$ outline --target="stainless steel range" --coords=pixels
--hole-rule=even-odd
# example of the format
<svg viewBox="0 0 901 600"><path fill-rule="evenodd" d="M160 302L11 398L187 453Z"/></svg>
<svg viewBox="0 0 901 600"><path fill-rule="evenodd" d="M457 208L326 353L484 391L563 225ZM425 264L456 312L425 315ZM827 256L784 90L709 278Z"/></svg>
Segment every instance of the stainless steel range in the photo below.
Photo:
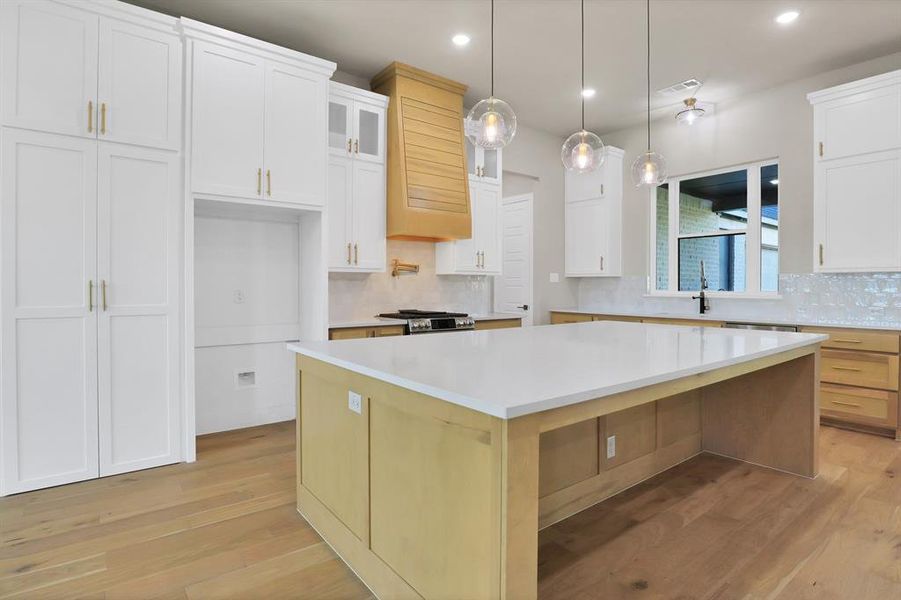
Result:
<svg viewBox="0 0 901 600"><path fill-rule="evenodd" d="M427 311L412 309L401 309L395 313L382 313L378 317L406 320L405 334L414 334L446 332L474 329L474 319L465 313L456 313L436 311Z"/></svg>

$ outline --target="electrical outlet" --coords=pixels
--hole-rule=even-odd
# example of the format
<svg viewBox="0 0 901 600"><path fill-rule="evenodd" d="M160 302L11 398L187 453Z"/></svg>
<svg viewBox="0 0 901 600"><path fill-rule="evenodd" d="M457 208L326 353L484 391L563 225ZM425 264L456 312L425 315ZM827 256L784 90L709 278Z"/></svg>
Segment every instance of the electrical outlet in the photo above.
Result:
<svg viewBox="0 0 901 600"><path fill-rule="evenodd" d="M552 283L559 283L559 273L550 273L549 276L549 282Z"/></svg>
<svg viewBox="0 0 901 600"><path fill-rule="evenodd" d="M348 391L348 407L350 410L359 414L362 414L362 395L353 391Z"/></svg>
<svg viewBox="0 0 901 600"><path fill-rule="evenodd" d="M616 436L614 435L607 437L606 458L609 459L616 457Z"/></svg>

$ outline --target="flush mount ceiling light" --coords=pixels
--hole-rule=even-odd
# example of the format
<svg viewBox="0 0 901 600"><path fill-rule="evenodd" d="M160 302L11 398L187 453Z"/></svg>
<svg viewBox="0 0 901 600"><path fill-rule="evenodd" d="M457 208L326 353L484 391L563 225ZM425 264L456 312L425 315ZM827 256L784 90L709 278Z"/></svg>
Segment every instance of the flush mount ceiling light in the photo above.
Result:
<svg viewBox="0 0 901 600"><path fill-rule="evenodd" d="M697 99L694 96L683 100L685 107L676 114L675 119L681 124L690 126L691 125L706 113L705 109L696 106Z"/></svg>
<svg viewBox="0 0 901 600"><path fill-rule="evenodd" d="M647 150L636 158L632 164L631 169L632 180L636 187L646 186L650 187L660 185L666 181L666 162L663 156L651 150L650 103L651 86L650 86L650 0L646 1L647 18L647 69L646 73L647 81Z"/></svg>
<svg viewBox="0 0 901 600"><path fill-rule="evenodd" d="M775 18L776 22L781 25L785 25L789 24L793 22L798 18L800 13L797 11L788 11L783 13L782 13Z"/></svg>
<svg viewBox="0 0 901 600"><path fill-rule="evenodd" d="M585 110L585 98L594 96L594 90L585 88L584 81L584 0L581 0L581 86L582 93L581 106L581 129L567 138L561 149L561 159L566 170L584 173L596 170L605 161L605 147L600 137L593 133L585 130L584 116Z"/></svg>
<svg viewBox="0 0 901 600"><path fill-rule="evenodd" d="M469 44L471 37L464 33L458 33L452 37L452 41L456 46L461 47L465 46Z"/></svg>
<svg viewBox="0 0 901 600"><path fill-rule="evenodd" d="M595 96L596 94L596 90L592 88L584 88L581 93L583 98L589 99Z"/></svg>
<svg viewBox="0 0 901 600"><path fill-rule="evenodd" d="M511 142L516 132L516 117L511 107L504 101L494 97L494 0L491 0L491 92L489 98L479 101L468 113L465 126L466 135L474 145L487 149L501 149Z"/></svg>

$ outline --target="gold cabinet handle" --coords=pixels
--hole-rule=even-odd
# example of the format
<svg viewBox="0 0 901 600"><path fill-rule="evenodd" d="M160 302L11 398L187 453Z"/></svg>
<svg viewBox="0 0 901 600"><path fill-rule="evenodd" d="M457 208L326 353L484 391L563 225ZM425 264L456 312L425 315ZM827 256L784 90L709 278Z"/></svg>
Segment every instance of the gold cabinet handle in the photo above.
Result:
<svg viewBox="0 0 901 600"><path fill-rule="evenodd" d="M267 188L267 196L271 196L271 172L268 168L266 172Z"/></svg>
<svg viewBox="0 0 901 600"><path fill-rule="evenodd" d="M352 249L352 245L349 241L347 244L347 264L352 264L351 253Z"/></svg>
<svg viewBox="0 0 901 600"><path fill-rule="evenodd" d="M850 407L859 408L863 405L855 403L834 400L829 401L833 404Z"/></svg>
<svg viewBox="0 0 901 600"><path fill-rule="evenodd" d="M824 248L823 243L819 244L819 264L821 267L824 263Z"/></svg>
<svg viewBox="0 0 901 600"><path fill-rule="evenodd" d="M93 102L89 100L88 105L88 120L87 131L91 134L93 131L93 117L94 111L93 106Z"/></svg>
<svg viewBox="0 0 901 600"><path fill-rule="evenodd" d="M359 141L357 138L354 142L354 152L355 154L359 154Z"/></svg>
<svg viewBox="0 0 901 600"><path fill-rule="evenodd" d="M101 103L101 121L100 134L106 134L106 102Z"/></svg>
<svg viewBox="0 0 901 600"><path fill-rule="evenodd" d="M88 292L89 308L89 312L93 312L93 280L89 280L88 283Z"/></svg>
<svg viewBox="0 0 901 600"><path fill-rule="evenodd" d="M262 188L262 169L258 167L257 180L257 195L261 194Z"/></svg>
<svg viewBox="0 0 901 600"><path fill-rule="evenodd" d="M837 343L860 344L864 342L861 340L853 339L835 338L831 341Z"/></svg>
<svg viewBox="0 0 901 600"><path fill-rule="evenodd" d="M860 372L863 370L860 368L850 367L833 365L831 368L835 370L845 371L856 372Z"/></svg>
<svg viewBox="0 0 901 600"><path fill-rule="evenodd" d="M358 264L358 244L354 243L353 245L354 263L354 264Z"/></svg>
<svg viewBox="0 0 901 600"><path fill-rule="evenodd" d="M107 285L105 280L101 280L101 289L102 307L103 311L108 311L107 298Z"/></svg>
<svg viewBox="0 0 901 600"><path fill-rule="evenodd" d="M352 153L352 138L348 138L347 143L347 151L349 154Z"/></svg>

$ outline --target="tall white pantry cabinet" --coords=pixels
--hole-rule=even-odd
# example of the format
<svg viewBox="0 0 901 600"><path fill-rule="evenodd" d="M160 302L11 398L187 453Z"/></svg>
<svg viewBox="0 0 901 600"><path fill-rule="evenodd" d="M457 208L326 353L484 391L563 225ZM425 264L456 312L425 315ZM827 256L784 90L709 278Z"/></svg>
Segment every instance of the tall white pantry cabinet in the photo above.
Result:
<svg viewBox="0 0 901 600"><path fill-rule="evenodd" d="M2 26L0 52L0 278L0 379L0 496L182 460L181 370L182 118L182 44L175 19L119 3L33 0L4 0L0 6Z"/></svg>

